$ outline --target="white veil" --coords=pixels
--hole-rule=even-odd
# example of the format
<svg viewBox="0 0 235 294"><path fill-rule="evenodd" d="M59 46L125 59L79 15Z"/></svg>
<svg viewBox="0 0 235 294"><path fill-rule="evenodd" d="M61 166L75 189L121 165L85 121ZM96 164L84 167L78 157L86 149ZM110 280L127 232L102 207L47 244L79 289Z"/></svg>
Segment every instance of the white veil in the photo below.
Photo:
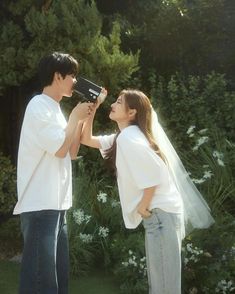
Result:
<svg viewBox="0 0 235 294"><path fill-rule="evenodd" d="M214 223L214 220L210 213L210 209L206 202L190 178L181 161L175 150L161 126L158 121L157 114L152 107L152 129L154 138L160 149L166 158L170 173L180 194L182 198L184 211L184 222L185 228L182 229L182 239L184 236L184 229L187 236L194 228L207 228Z"/></svg>

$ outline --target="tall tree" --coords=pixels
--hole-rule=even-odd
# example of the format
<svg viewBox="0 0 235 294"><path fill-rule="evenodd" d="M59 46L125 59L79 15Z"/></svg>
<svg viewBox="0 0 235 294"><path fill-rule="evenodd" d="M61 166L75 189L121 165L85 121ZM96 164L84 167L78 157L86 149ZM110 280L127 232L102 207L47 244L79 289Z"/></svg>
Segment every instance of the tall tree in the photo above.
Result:
<svg viewBox="0 0 235 294"><path fill-rule="evenodd" d="M0 95L3 101L3 107L1 107L1 130L0 134L2 139L0 148L14 156L15 156L18 143L18 138L19 130L26 103L35 88L35 71L38 61L44 54L56 50L70 53L80 61L80 71L81 75L85 76L110 89L114 92L129 79L132 73L137 70L138 58L138 54L125 54L121 51L120 28L118 21L114 23L110 31L108 36L103 36L101 32L102 24L102 17L98 11L94 1L76 0L58 1L60 0L40 1L27 0L11 1L2 0L0 6L0 34L1 38L0 49L0 62L1 66L0 77Z"/></svg>
<svg viewBox="0 0 235 294"><path fill-rule="evenodd" d="M235 14L235 2L230 0L136 0L118 1L96 0L99 9L111 19L118 18L122 25L122 42L124 51L141 49L140 62L142 73L143 84L146 85L146 77L148 73L153 71L157 74L169 77L177 71L186 74L206 74L213 70L229 74L229 78L234 79L234 67L235 61L234 57L235 47L235 28L234 24Z"/></svg>

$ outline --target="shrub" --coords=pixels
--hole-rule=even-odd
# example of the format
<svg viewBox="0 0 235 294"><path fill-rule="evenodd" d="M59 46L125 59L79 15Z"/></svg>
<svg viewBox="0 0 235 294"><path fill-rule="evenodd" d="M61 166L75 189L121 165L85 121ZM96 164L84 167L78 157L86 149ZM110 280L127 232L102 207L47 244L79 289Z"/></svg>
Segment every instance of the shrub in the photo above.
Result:
<svg viewBox="0 0 235 294"><path fill-rule="evenodd" d="M189 125L193 126L194 124L199 129L209 128L210 129L216 126L220 134L225 137L231 142L235 142L234 131L235 109L235 92L229 91L226 79L224 75L213 72L204 77L194 76L190 76L186 77L179 74L172 76L170 80L167 81L160 77L158 78L152 73L149 78L151 81L151 87L150 94L152 98L152 102L159 111L160 120L163 122L163 125L168 132L170 137L178 149L185 152L190 145L185 133ZM177 136L173 135L171 134L177 134Z"/></svg>
<svg viewBox="0 0 235 294"><path fill-rule="evenodd" d="M206 293L211 294L218 293L222 293L226 294L234 291L235 283L234 279L235 273L235 236L229 232L235 231L235 225L234 218L227 214L222 217L216 217L216 223L209 230L203 231L205 230L196 231L184 241L182 262L183 260L183 293Z"/></svg>
<svg viewBox="0 0 235 294"><path fill-rule="evenodd" d="M129 230L122 235L118 233L114 237L110 247L113 264L113 272L118 278L120 286L121 293L131 293L140 294L147 293L147 276L146 261L144 245L144 234L143 229L141 226L139 229L133 230Z"/></svg>
<svg viewBox="0 0 235 294"><path fill-rule="evenodd" d="M12 212L14 206L16 202L16 170L14 166L12 164L9 158L5 156L0 152L0 164L1 168L0 173L0 215L6 215Z"/></svg>
<svg viewBox="0 0 235 294"><path fill-rule="evenodd" d="M187 132L192 147L182 156L190 172L193 181L204 196L212 210L214 215L219 215L225 212L230 213L234 215L235 193L235 186L233 178L234 170L234 157L235 145L230 142L218 133L218 131L215 127L212 129L206 129L198 130L196 126L191 126Z"/></svg>
<svg viewBox="0 0 235 294"><path fill-rule="evenodd" d="M107 181L99 180L92 174L85 170L86 165L81 157L74 165L74 187L73 206L68 213L71 265L72 272L77 275L86 273L93 267L95 263L100 263L107 267L110 265L110 253L109 249L111 240L114 233L118 232L123 230L119 200L117 198L116 188L110 185Z"/></svg>

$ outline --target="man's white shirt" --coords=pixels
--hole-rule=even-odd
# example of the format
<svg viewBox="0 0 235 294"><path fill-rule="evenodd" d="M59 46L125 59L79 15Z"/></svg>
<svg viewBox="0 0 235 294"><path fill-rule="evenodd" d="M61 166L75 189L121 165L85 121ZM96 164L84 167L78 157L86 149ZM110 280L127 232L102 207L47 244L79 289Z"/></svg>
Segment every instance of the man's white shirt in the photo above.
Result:
<svg viewBox="0 0 235 294"><path fill-rule="evenodd" d="M65 158L56 157L55 154L62 145L65 139L65 130L67 123L64 116L61 111L59 103L46 95L42 94L33 97L27 106L21 131L18 155L17 174L17 182L18 200L13 213L18 214L25 212L50 209L59 210L66 210L72 206L72 185L71 160L69 152Z"/></svg>

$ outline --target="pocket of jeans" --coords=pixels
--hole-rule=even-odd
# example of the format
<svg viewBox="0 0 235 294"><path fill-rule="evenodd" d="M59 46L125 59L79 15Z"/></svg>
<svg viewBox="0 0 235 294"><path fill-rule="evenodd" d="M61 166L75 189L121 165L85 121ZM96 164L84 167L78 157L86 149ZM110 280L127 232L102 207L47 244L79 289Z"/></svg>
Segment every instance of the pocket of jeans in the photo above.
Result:
<svg viewBox="0 0 235 294"><path fill-rule="evenodd" d="M143 219L143 225L146 231L156 230L157 229L161 229L163 227L162 224L162 223L159 218L157 214L153 212L150 217Z"/></svg>

